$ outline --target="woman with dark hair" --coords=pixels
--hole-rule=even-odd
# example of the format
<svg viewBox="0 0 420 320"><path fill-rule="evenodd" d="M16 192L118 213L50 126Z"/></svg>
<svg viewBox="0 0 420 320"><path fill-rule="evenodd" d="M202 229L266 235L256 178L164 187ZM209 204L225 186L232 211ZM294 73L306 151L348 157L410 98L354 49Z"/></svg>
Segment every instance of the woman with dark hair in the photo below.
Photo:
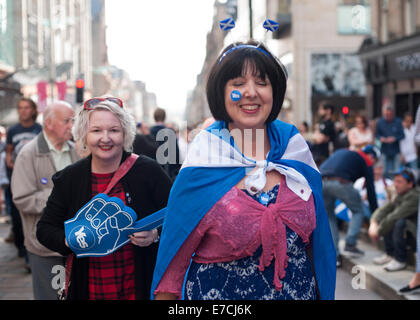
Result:
<svg viewBox="0 0 420 320"><path fill-rule="evenodd" d="M168 203L151 294L157 299L172 299L183 298L192 300L211 299L249 300L322 299L333 299L335 283L335 252L322 199L321 178L305 141L294 126L276 120L281 109L286 90L287 74L280 62L261 44L251 41L247 43L236 43L226 48L212 67L207 84L207 97L212 114L216 121L197 135L189 147L187 157L171 191Z"/></svg>
<svg viewBox="0 0 420 320"><path fill-rule="evenodd" d="M367 118L363 115L359 115L355 117L355 126L348 131L348 138L351 150L359 150L369 144L373 144L373 136L372 132L369 127Z"/></svg>

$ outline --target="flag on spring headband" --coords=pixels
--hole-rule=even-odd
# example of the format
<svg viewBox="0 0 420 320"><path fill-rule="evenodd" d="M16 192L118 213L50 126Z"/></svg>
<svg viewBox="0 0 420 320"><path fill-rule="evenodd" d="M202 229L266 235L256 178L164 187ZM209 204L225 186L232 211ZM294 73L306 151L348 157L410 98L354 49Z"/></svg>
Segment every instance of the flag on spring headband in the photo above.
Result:
<svg viewBox="0 0 420 320"><path fill-rule="evenodd" d="M184 242L203 217L220 198L246 176L245 186L251 193L262 189L265 185L267 170L276 170L285 176L287 186L301 198L307 201L313 193L316 210L316 228L312 235L313 259L317 283L321 299L334 299L336 263L336 256L328 221L322 198L322 182L321 177L306 143L295 127L277 120L267 125L271 149L265 161L256 161L247 158L237 149L224 121L217 121L197 135L189 147L187 157L173 186L168 201L152 286L151 297L154 298L154 291L171 261ZM249 170L257 167L256 172L249 176Z"/></svg>

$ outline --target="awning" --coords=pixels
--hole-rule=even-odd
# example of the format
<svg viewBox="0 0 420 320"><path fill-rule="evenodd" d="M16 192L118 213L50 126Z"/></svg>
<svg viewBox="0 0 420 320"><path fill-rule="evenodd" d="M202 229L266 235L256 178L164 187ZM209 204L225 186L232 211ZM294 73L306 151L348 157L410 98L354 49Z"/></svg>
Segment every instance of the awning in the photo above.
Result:
<svg viewBox="0 0 420 320"><path fill-rule="evenodd" d="M359 51L359 55L363 64L366 80L370 83L382 83L399 80L403 80L416 78L420 78L420 32L419 33L383 44L368 41L364 41Z"/></svg>

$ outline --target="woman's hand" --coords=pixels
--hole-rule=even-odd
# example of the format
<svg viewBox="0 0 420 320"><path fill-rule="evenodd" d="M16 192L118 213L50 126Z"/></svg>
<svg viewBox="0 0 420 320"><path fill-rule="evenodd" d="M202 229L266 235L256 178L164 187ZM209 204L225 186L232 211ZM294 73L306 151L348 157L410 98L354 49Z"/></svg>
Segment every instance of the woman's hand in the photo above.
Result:
<svg viewBox="0 0 420 320"><path fill-rule="evenodd" d="M146 247L157 241L158 237L158 234L157 229L153 229L155 230L148 231L138 232L128 236L132 244L142 247Z"/></svg>
<svg viewBox="0 0 420 320"><path fill-rule="evenodd" d="M378 232L379 226L377 222L372 220L369 227L368 234L371 239L375 242L377 242L379 238Z"/></svg>
<svg viewBox="0 0 420 320"><path fill-rule="evenodd" d="M155 295L155 300L177 300L177 296L175 294L163 292L160 292Z"/></svg>

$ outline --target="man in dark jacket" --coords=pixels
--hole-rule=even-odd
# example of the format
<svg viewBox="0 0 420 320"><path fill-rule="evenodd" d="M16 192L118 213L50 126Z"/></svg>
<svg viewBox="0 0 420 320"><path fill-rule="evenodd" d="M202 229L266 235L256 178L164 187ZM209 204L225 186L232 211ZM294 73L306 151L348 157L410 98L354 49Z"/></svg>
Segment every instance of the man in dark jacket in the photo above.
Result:
<svg viewBox="0 0 420 320"><path fill-rule="evenodd" d="M69 278L69 286L66 296L67 300L89 300L89 258L85 257L74 259L69 257L73 257L71 249L64 243L65 235L64 222L72 218L92 197L92 154L56 173L52 178L54 186L37 226L36 235L39 242L49 249L68 257L66 271L71 271ZM165 207L168 199L171 187L170 179L156 162L147 157L140 155L133 166L121 180L126 199L126 205L132 208L137 214L139 220ZM136 290L135 294L136 299L149 299L153 274L158 248L158 243L154 243L145 247L134 246L134 261ZM124 151L121 162L125 161L130 154Z"/></svg>
<svg viewBox="0 0 420 320"><path fill-rule="evenodd" d="M318 122L319 129L314 136L314 140L312 146L312 150L315 162L319 166L329 157L330 153L329 148L330 142L334 143L336 136L335 126L332 120L332 116L334 112L335 107L331 104L326 101L322 101L319 106L318 110L319 120L319 124Z"/></svg>
<svg viewBox="0 0 420 320"><path fill-rule="evenodd" d="M352 214L346 238L344 252L349 255L360 256L365 254L356 247L357 239L364 217L362 204L362 200L358 191L353 187L353 183L359 178L364 177L366 181L367 194L370 207L372 213L377 207L377 203L374 184L374 178L372 166L378 158L379 152L374 146L368 145L360 151L353 151L346 149L340 149L335 152L321 165L320 169L323 179L323 194L324 202L328 216L337 254L337 265L340 266L341 262L338 245L339 238L337 222L335 211L335 203L338 198L351 210Z"/></svg>
<svg viewBox="0 0 420 320"><path fill-rule="evenodd" d="M155 141L155 137L151 135L149 127L144 123L139 122L137 125L137 131L133 145L133 153L140 155L142 154L147 156L156 161L156 154L159 144Z"/></svg>
<svg viewBox="0 0 420 320"><path fill-rule="evenodd" d="M154 113L154 119L156 124L150 128L150 133L154 138L158 145L158 148L156 154L156 159L157 161L167 173L172 180L176 180L175 179L181 167L179 159L179 151L178 140L175 131L165 125L166 114L165 110L161 108L157 108Z"/></svg>

